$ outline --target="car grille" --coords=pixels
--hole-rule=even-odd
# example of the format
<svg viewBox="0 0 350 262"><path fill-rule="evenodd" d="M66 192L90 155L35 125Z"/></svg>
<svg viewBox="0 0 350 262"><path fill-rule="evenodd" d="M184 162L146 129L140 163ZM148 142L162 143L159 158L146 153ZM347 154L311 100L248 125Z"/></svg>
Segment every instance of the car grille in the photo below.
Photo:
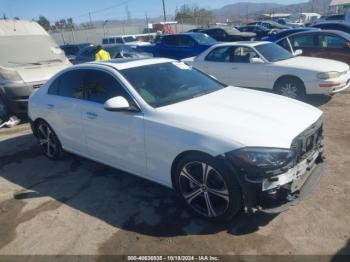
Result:
<svg viewBox="0 0 350 262"><path fill-rule="evenodd" d="M296 151L296 159L298 163L303 160L308 158L316 149L321 149L323 146L323 122L321 118L319 120L310 127L304 131L293 140L291 148Z"/></svg>

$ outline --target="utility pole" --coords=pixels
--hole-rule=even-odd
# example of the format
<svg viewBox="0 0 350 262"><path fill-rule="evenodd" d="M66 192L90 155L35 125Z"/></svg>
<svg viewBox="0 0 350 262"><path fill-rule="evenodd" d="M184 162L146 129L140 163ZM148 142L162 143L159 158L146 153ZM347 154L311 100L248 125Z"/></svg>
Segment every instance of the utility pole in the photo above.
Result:
<svg viewBox="0 0 350 262"><path fill-rule="evenodd" d="M165 4L164 0L162 0L163 7L164 21L165 23L167 21L166 14Z"/></svg>
<svg viewBox="0 0 350 262"><path fill-rule="evenodd" d="M92 28L93 27L92 22L91 12L89 12L90 28Z"/></svg>

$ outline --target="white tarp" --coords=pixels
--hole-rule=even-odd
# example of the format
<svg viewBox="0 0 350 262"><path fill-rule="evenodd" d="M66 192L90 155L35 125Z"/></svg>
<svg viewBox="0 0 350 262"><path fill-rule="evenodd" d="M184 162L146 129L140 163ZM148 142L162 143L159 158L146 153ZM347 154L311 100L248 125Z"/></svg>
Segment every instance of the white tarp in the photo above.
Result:
<svg viewBox="0 0 350 262"><path fill-rule="evenodd" d="M332 3L331 1L330 6L335 6L339 5L350 4L350 0L332 0Z"/></svg>

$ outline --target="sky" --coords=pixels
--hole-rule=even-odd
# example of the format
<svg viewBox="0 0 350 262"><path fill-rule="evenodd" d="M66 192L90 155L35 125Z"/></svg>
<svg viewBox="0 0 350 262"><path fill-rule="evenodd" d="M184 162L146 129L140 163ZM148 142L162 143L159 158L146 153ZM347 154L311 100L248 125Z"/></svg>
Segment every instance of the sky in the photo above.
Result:
<svg viewBox="0 0 350 262"><path fill-rule="evenodd" d="M21 19L37 19L39 15L43 15L53 22L61 18L66 18L73 17L74 22L84 22L89 20L89 12L91 12L92 20L121 19L126 19L126 8L128 8L132 18L145 18L146 12L149 17L157 17L163 14L162 4L162 0L0 0L0 14L6 14L8 18L18 17ZM247 0L165 0L167 14L173 15L176 8L184 4L192 5L197 4L198 6L210 9L216 9L228 4L239 2L271 2L283 4L290 4L304 2L308 0L255 0L253 1Z"/></svg>

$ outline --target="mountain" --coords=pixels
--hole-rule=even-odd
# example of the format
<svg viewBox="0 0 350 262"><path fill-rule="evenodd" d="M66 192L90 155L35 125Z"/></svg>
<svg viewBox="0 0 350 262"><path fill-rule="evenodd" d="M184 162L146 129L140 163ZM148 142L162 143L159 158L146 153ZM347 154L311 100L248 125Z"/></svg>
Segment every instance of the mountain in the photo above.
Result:
<svg viewBox="0 0 350 262"><path fill-rule="evenodd" d="M259 3L245 2L242 2L238 3L226 5L221 8L212 10L213 15L218 18L223 19L243 17L247 16L247 14L254 14L263 11L265 11L278 8L283 7L283 5L274 3Z"/></svg>
<svg viewBox="0 0 350 262"><path fill-rule="evenodd" d="M276 13L294 13L309 12L313 12L322 14L326 13L329 9L329 5L331 1L332 0L310 0L310 1L303 3L287 5L276 8L269 11L272 11Z"/></svg>
<svg viewBox="0 0 350 262"><path fill-rule="evenodd" d="M331 0L311 0L301 3L297 4L283 5L269 2L265 3L261 3L243 2L227 5L219 9L212 10L213 15L218 19L222 21L231 18L244 18L248 16L252 19L252 16L260 15L266 13L292 13L309 12L313 12L323 14L328 12Z"/></svg>

